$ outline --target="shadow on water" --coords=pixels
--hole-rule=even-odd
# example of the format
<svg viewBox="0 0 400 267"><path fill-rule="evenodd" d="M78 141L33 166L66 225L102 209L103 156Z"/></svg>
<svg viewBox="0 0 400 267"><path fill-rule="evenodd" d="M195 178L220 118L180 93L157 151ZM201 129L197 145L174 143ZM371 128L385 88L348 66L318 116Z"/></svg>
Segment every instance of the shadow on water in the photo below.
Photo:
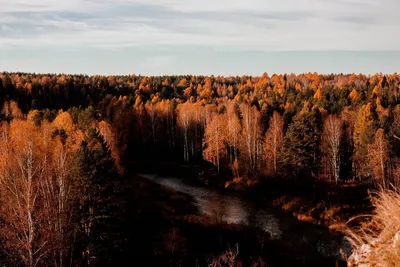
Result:
<svg viewBox="0 0 400 267"><path fill-rule="evenodd" d="M310 252L341 261L343 258L343 254L350 255L350 246L341 235L331 232L325 228L315 225L298 221L292 216L268 207L258 207L234 194L225 194L209 188L188 184L176 178L170 177L165 177L148 174L141 174L140 176L158 184L172 188L179 192L189 195L193 198L193 203L201 213L215 219L227 223L243 225L251 228L260 229L269 234L271 240L287 244L288 247L298 252ZM291 253L289 251L284 253Z"/></svg>

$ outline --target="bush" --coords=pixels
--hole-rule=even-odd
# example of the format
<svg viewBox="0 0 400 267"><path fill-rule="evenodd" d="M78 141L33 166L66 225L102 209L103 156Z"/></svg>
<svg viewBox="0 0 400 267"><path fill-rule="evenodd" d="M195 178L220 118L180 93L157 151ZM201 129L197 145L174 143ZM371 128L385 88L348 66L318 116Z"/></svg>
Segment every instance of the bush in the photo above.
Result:
<svg viewBox="0 0 400 267"><path fill-rule="evenodd" d="M370 220L364 223L359 229L350 231L348 233L348 238L354 250L352 255L348 258L348 266L360 266L363 264L370 264L367 266L399 266L400 262L400 192L391 190L381 190L376 196L372 197L372 202L375 208L375 211Z"/></svg>

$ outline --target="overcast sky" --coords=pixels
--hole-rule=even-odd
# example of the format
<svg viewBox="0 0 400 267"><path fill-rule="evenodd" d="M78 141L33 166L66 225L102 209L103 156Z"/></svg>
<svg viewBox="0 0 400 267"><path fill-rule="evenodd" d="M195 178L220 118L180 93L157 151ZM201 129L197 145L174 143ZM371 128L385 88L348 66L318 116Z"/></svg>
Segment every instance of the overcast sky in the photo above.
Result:
<svg viewBox="0 0 400 267"><path fill-rule="evenodd" d="M0 71L25 71L34 72L104 74L128 74L133 73L150 75L173 74L212 74L231 75L293 72L297 73L311 71L326 73L353 72L376 73L400 72L400 0L199 0L8 0L0 0Z"/></svg>

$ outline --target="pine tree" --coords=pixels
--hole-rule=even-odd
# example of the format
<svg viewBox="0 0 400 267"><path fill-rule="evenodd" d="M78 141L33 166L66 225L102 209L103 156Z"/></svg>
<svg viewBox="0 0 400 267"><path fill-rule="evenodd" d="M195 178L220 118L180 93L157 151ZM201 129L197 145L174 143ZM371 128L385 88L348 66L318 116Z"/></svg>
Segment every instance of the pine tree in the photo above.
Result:
<svg viewBox="0 0 400 267"><path fill-rule="evenodd" d="M313 179L317 177L320 163L320 139L322 128L322 119L319 110L315 108L311 109L306 102L302 111L294 118L293 123L289 125L288 129L284 138L284 143L283 150L281 154L282 161L285 166L288 175L293 175L297 178L306 178Z"/></svg>
<svg viewBox="0 0 400 267"><path fill-rule="evenodd" d="M111 229L108 224L112 217L113 212L117 210L113 202L113 198L116 194L116 183L119 176L113 159L110 151L104 139L96 129L89 129L88 140L83 142L81 148L77 153L76 162L76 171L79 178L77 185L80 189L79 204L80 207L81 235L83 258L82 264L88 266L93 266L100 263L104 264L111 259L103 258L111 253L101 253L110 249L113 243L110 234Z"/></svg>

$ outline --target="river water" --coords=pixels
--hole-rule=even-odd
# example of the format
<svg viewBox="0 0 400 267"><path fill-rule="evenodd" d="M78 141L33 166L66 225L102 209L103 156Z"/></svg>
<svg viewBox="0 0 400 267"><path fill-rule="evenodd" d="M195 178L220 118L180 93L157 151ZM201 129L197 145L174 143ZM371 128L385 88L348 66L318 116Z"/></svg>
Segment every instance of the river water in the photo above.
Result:
<svg viewBox="0 0 400 267"><path fill-rule="evenodd" d="M341 259L343 253L349 255L351 251L348 242L340 235L333 233L322 227L316 225L300 222L292 216L276 210L271 207L260 207L233 194L224 194L210 188L186 183L179 179L172 177L166 177L150 174L140 174L141 177L148 179L158 184L170 187L179 192L192 196L194 200L194 205L198 208L200 212L206 215L219 218L226 222L255 227L259 228L268 233L272 239L289 239L297 246L308 246L324 256Z"/></svg>

